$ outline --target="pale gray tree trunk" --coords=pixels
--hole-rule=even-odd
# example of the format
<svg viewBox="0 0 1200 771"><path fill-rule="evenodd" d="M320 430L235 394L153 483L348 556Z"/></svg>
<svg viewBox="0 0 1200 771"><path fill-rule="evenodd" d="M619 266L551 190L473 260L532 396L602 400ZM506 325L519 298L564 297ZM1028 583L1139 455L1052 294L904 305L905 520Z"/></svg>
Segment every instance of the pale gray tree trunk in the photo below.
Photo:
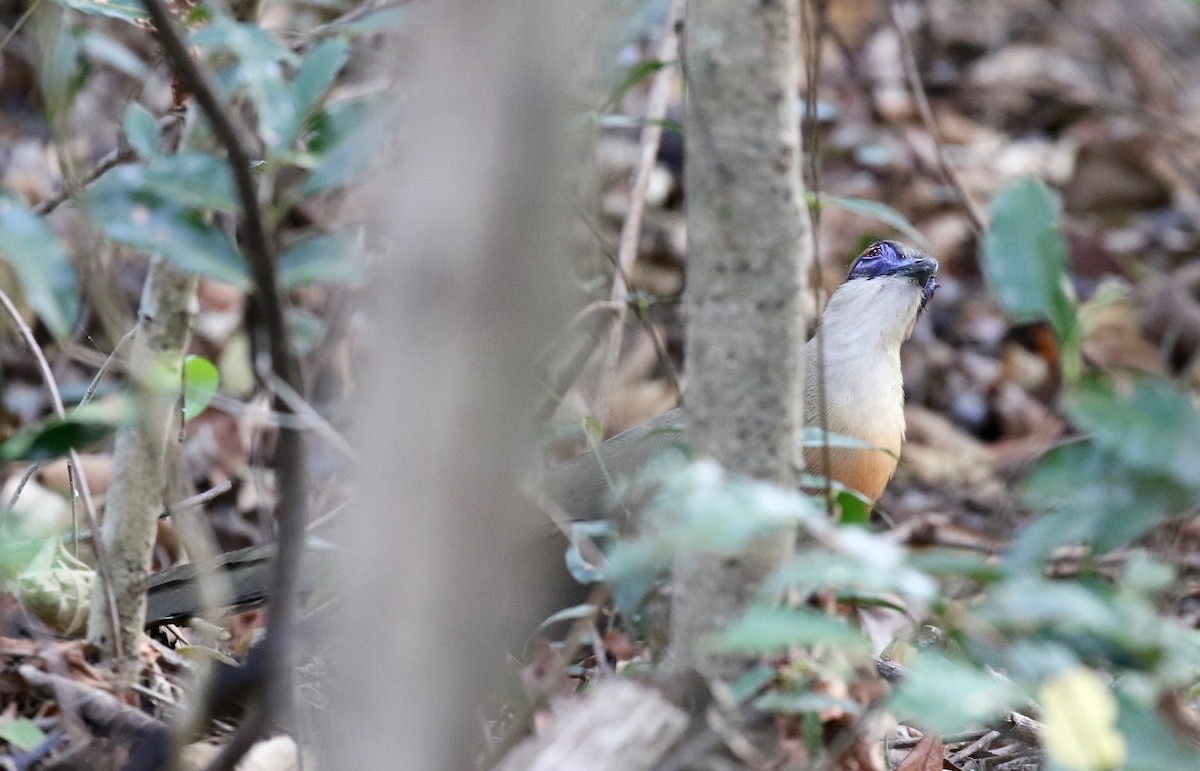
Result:
<svg viewBox="0 0 1200 771"><path fill-rule="evenodd" d="M687 90L686 171L689 262L686 294L688 391L688 441L701 455L713 457L730 470L792 487L796 483L802 410L804 324L802 298L808 265L809 227L800 174L799 118L796 106L800 85L799 8L797 0L751 3L740 0L690 0L687 13L684 61ZM672 592L672 654L677 662L695 664L708 676L736 675L737 663L697 656L696 643L701 636L727 624L758 588L763 578L791 552L792 538L778 537L759 543L735 558L698 555L682 559L675 569Z"/></svg>
<svg viewBox="0 0 1200 771"><path fill-rule="evenodd" d="M536 354L567 320L557 273L569 267L570 184L563 161L570 154L564 93L570 74L586 55L571 45L582 12L556 0L506 0L486 4L452 0L431 5L422 30L419 75L406 114L402 161L379 176L388 206L380 214L391 249L373 284L370 381L356 421L365 458L364 495L338 540L346 545L344 580L346 611L337 626L340 666L331 759L340 768L472 768L487 732L485 699L506 667L506 647L537 624L528 617L539 606L537 577L520 555L531 534L545 527L545 516L520 495L518 482L532 454L532 415L542 395L534 376Z"/></svg>
<svg viewBox="0 0 1200 771"><path fill-rule="evenodd" d="M109 582L107 586L99 579L93 595L88 627L88 638L109 658L119 651L136 659L138 641L144 625L146 602L144 584L150 568L159 512L164 508L167 483L167 444L178 439L183 357L188 339L197 279L194 275L181 273L160 259L154 259L143 290L138 325L129 350L129 375L137 419L117 430L113 458L112 483L107 496L106 512L101 532L101 555ZM108 599L110 593L115 599L118 628L113 630Z"/></svg>

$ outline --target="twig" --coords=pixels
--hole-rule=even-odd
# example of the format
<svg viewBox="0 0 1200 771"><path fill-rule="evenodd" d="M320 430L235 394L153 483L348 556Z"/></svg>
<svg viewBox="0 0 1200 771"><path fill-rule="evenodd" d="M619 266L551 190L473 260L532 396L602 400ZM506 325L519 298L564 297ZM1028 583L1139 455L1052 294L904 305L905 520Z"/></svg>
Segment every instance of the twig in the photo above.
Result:
<svg viewBox="0 0 1200 771"><path fill-rule="evenodd" d="M7 46L23 27L33 14L42 4L43 0L34 0L20 17L16 21L12 27L0 42L0 53L2 53Z"/></svg>
<svg viewBox="0 0 1200 771"><path fill-rule="evenodd" d="M25 664L18 668L19 675L31 688L48 697L57 698L62 691L71 694L78 703L79 712L85 721L104 735L121 734L143 734L147 731L164 730L163 724L141 711L122 703L115 695L87 686L63 676L46 673L31 664Z"/></svg>
<svg viewBox="0 0 1200 771"><path fill-rule="evenodd" d="M82 406L90 402L103 379L111 367L118 359L119 352L126 342L133 338L136 332L136 326L124 334L104 361L94 376L78 405Z"/></svg>
<svg viewBox="0 0 1200 771"><path fill-rule="evenodd" d="M83 406L90 402L107 371L116 358L119 350L125 342L131 338L136 330L134 329L126 333L120 340L105 360L89 385L83 397L77 406ZM46 461L36 461L27 468L20 478L8 505L9 512L15 507L24 488L30 479L45 465ZM73 542L77 543L80 538L76 532L73 536ZM72 519L74 523L74 498L72 498ZM75 484L72 478L71 485L71 491L75 490ZM90 530L82 537L90 537Z"/></svg>
<svg viewBox="0 0 1200 771"><path fill-rule="evenodd" d="M6 512L6 516L10 513L16 505L24 488L30 479L45 465L46 461L36 461L29 466L22 475L10 500L8 506L8 512ZM3 520L0 520L0 524L3 524Z"/></svg>
<svg viewBox="0 0 1200 771"><path fill-rule="evenodd" d="M315 27L308 31L298 46L302 47L312 41L328 35L337 33L340 27L379 12L412 4L412 0L375 0L366 3L325 24Z"/></svg>
<svg viewBox="0 0 1200 771"><path fill-rule="evenodd" d="M973 742L948 757L951 763L960 764L975 753L980 750L989 745L1001 736L1000 732L993 730L985 733Z"/></svg>
<svg viewBox="0 0 1200 771"><path fill-rule="evenodd" d="M810 0L801 4L801 12L808 17L803 25L808 33L808 48L805 59L807 87L805 105L805 134L803 138L807 140L808 190L811 196L810 214L811 252L815 275L812 290L814 312L819 317L824 287L823 268L820 252L820 144L817 105L823 32L825 24L825 0ZM834 495L832 487L832 458L829 440L827 385L825 379L825 339L819 328L815 334L818 419L822 433L821 456L823 487L822 496L825 501L827 515L832 516L834 511ZM812 418L805 416L806 423Z"/></svg>
<svg viewBox="0 0 1200 771"><path fill-rule="evenodd" d="M298 393L300 378L291 356L276 277L274 249L266 229L249 152L233 122L232 112L222 104L209 78L193 58L161 0L142 0L166 57L207 118L215 137L225 147L244 217L243 230L247 256L255 286L257 318L265 327L272 373ZM272 718L288 711L292 700L291 673L292 632L295 619L295 598L306 523L307 493L303 467L305 439L299 431L284 427L280 431L276 457L276 486L279 493L279 545L274 564L264 645L268 648L265 695L256 694L257 709L253 708L212 768L231 769L261 730ZM277 392L275 409L284 413L292 411Z"/></svg>
<svg viewBox="0 0 1200 771"><path fill-rule="evenodd" d="M662 134L662 121L665 117L674 80L674 69L664 65L656 73L651 85L646 107L645 122L641 133L639 162L630 194L630 207L623 224L618 244L617 263L619 269L615 271L610 299L617 306L615 318L611 322L604 352L601 389L601 397L605 406L611 402L611 392L626 319L629 290L627 279L637 258L647 191L655 165ZM657 56L659 63L677 60L679 43L677 27L682 18L685 0L672 0L664 22L664 29Z"/></svg>
<svg viewBox="0 0 1200 771"><path fill-rule="evenodd" d="M974 232L977 237L981 236L987 229L986 219L966 188L957 172L949 162L942 139L921 80L912 46L906 29L900 17L898 0L886 0L893 25L898 35L902 50L902 61L905 72L922 118L935 143L939 166L946 179L955 190L968 214Z"/></svg>
<svg viewBox="0 0 1200 771"><path fill-rule="evenodd" d="M167 518L181 511L200 506L229 491L232 487L232 482L228 479L205 491L184 499L176 503L168 505L159 515L160 519Z"/></svg>
<svg viewBox="0 0 1200 771"><path fill-rule="evenodd" d="M210 489L167 506L158 515L158 519L165 519L185 510L202 505L232 489L232 482L226 480ZM63 541L73 543L92 539L93 529L87 529L72 535ZM34 540L16 542L12 545L34 544L41 542ZM328 516L337 512L335 511L322 516Z"/></svg>
<svg viewBox="0 0 1200 771"><path fill-rule="evenodd" d="M364 462L358 451L293 388L271 372L263 370L259 374L269 388L287 403L292 414L303 418L314 431L345 456L360 466Z"/></svg>
<svg viewBox="0 0 1200 771"><path fill-rule="evenodd" d="M137 160L138 154L131 148L119 145L104 156L78 180L71 184L63 183L59 192L43 200L31 209L33 213L43 216L48 214L112 168ZM160 130L168 127L181 119L178 115L171 113L158 120Z"/></svg>
<svg viewBox="0 0 1200 771"><path fill-rule="evenodd" d="M48 361L32 330L4 291L0 289L0 302L13 320L20 334L38 363L44 382L50 394L56 415L65 420L66 412L60 392ZM83 471L77 451L72 448L69 453L69 459L76 472L73 476L78 481L80 492L83 496L93 535L93 546L99 556L102 552L98 534L98 522L86 475ZM118 618L116 600L109 582L107 567L103 559L97 559L97 570L106 588L106 603L114 629L118 629L117 622ZM123 657L120 641L116 641L117 656ZM71 492L73 498L75 494L74 487Z"/></svg>
<svg viewBox="0 0 1200 771"><path fill-rule="evenodd" d="M581 221L587 226L616 272L620 273L627 286L632 285L629 273L623 269L617 255L607 243L603 234L587 214L576 202L577 207ZM667 373L677 394L679 403L683 403L682 385L674 366L663 347L656 345L656 353L659 363ZM655 328L645 313L639 310L635 316L652 339L657 342ZM609 301L596 301L593 306L599 303L606 303L616 313L616 306ZM564 393L571 384L567 383L561 388L560 393ZM578 365L581 367L586 364L587 358Z"/></svg>
<svg viewBox="0 0 1200 771"><path fill-rule="evenodd" d="M640 303L635 308L635 316L641 321L655 348L656 357L663 365L667 378L676 394L677 398L681 404L683 400L683 393L682 382L666 349L665 342L659 338L660 331L656 325L650 320L645 308Z"/></svg>

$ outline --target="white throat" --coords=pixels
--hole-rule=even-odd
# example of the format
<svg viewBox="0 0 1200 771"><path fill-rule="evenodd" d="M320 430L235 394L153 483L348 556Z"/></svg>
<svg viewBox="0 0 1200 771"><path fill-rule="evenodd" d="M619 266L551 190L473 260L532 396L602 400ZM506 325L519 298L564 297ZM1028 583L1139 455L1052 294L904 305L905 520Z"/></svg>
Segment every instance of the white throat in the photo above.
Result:
<svg viewBox="0 0 1200 771"><path fill-rule="evenodd" d="M806 345L805 424L819 425L817 389L818 357L818 338L823 339L826 414L829 431L855 437L898 453L904 436L903 391L899 352L901 344L911 335L920 307L922 290L908 277L885 276L871 279L856 279L845 282L834 292L821 318L816 335Z"/></svg>

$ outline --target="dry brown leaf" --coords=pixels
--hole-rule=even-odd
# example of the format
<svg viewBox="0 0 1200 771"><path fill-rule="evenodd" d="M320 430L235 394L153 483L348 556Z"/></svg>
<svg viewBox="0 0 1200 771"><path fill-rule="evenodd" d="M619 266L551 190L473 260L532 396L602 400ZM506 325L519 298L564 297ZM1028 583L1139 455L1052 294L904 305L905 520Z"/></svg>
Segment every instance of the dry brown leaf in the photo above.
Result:
<svg viewBox="0 0 1200 771"><path fill-rule="evenodd" d="M895 771L943 771L944 747L940 735L933 733L927 733L905 757L897 767Z"/></svg>

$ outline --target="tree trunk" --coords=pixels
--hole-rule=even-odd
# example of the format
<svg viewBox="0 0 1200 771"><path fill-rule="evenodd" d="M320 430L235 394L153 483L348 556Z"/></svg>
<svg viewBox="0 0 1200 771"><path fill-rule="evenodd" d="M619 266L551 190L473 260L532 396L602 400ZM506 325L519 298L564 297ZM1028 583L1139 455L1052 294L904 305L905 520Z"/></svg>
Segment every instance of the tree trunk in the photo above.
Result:
<svg viewBox="0 0 1200 771"><path fill-rule="evenodd" d="M87 638L110 658L120 650L128 657L136 657L137 644L145 622L145 582L150 566L158 515L163 508L167 483L166 464L168 443L178 439L180 387L170 388L171 382L182 385L182 361L189 333L197 277L179 272L160 259L154 259L144 287L138 325L130 348L129 368L138 418L117 430L114 452L113 473L101 535L101 555L110 583L106 588L99 580L93 594ZM116 601L118 629L113 629L106 596L111 592Z"/></svg>
<svg viewBox="0 0 1200 771"><path fill-rule="evenodd" d="M422 31L418 95L407 108L403 162L379 175L389 205L381 214L392 253L378 265L374 288L371 380L357 422L367 463L359 515L344 521L346 616L339 621L337 649L348 651L337 677L341 704L330 709L338 724L332 766L348 768L471 768L483 743L481 716L505 663L506 645L517 651L541 610L536 572L519 554L545 519L520 493L517 483L532 454L532 419L542 395L531 376L538 351L566 321L565 309L551 306L563 296L564 283L550 279L568 264L568 202L565 77L583 58L567 41L581 18L556 1L514 0L488 4L452 0L434 5Z"/></svg>
<svg viewBox="0 0 1200 771"><path fill-rule="evenodd" d="M687 439L700 455L712 456L730 470L791 487L795 485L802 414L804 320L801 300L808 266L809 227L800 174L799 118L796 108L800 82L799 11L797 0L757 3L740 0L690 0L686 22L685 71L687 88L686 171L689 269L685 300L689 378ZM700 636L726 625L758 588L763 578L791 552L792 538L778 537L758 543L736 558L697 555L681 559L673 576L672 655L679 664L694 664L707 676L731 677L738 672L737 662L697 656L696 644Z"/></svg>

